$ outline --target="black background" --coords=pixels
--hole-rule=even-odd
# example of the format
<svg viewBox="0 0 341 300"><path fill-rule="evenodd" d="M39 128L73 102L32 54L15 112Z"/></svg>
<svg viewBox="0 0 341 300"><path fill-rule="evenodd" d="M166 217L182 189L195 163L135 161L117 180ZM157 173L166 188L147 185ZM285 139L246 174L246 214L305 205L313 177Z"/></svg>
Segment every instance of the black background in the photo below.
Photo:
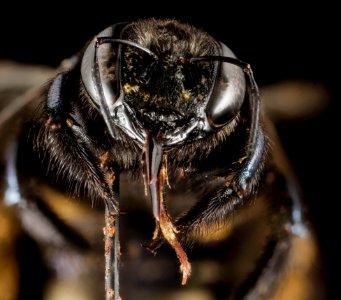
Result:
<svg viewBox="0 0 341 300"><path fill-rule="evenodd" d="M337 45L340 35L338 10L327 2L303 5L298 8L298 3L278 2L261 7L257 4L250 5L225 2L209 2L187 4L189 8L183 8L184 3L160 1L154 5L142 1L137 4L130 1L116 2L94 1L90 3L79 4L77 8L72 8L64 3L51 2L40 5L26 4L26 7L15 3L9 7L3 7L0 22L0 58L9 58L18 61L55 66L63 59L77 52L91 36L113 23L148 17L171 17L187 22L202 28L224 42L243 60L252 64L257 82L261 86L288 79L302 79L316 81L324 84L331 94L331 102L327 109L317 116L311 119L280 124L278 128L286 150L302 184L312 220L317 232L326 267L327 281L331 292L330 299L337 297L339 263L340 239L339 231L341 215L338 210L338 203L341 199L340 194L340 147L335 142L340 139L339 124L340 66Z"/></svg>

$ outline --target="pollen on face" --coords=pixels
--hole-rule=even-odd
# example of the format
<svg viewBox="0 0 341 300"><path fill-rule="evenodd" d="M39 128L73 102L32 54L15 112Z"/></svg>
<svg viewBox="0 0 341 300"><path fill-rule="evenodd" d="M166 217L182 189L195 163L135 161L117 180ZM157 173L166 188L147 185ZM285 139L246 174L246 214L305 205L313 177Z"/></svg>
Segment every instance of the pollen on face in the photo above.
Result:
<svg viewBox="0 0 341 300"><path fill-rule="evenodd" d="M181 95L184 100L189 100L191 93L189 90L182 90L182 91Z"/></svg>
<svg viewBox="0 0 341 300"><path fill-rule="evenodd" d="M202 101L205 97L204 95L200 94L198 95L196 96L198 97L196 97L198 101Z"/></svg>
<svg viewBox="0 0 341 300"><path fill-rule="evenodd" d="M137 85L132 85L128 83L126 83L125 85L124 83L123 89L126 94L129 94L133 92L137 92L139 90L139 86Z"/></svg>
<svg viewBox="0 0 341 300"><path fill-rule="evenodd" d="M145 92L146 93L142 93L143 101L146 102L150 100L151 95L150 94Z"/></svg>

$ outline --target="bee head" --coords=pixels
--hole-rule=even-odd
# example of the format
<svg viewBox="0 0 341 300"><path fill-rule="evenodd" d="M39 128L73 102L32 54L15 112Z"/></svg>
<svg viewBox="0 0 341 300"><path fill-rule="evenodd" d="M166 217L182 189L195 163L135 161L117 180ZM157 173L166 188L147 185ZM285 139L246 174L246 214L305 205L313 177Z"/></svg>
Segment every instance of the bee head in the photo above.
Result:
<svg viewBox="0 0 341 300"><path fill-rule="evenodd" d="M130 23L120 23L107 28L91 41L84 53L81 68L82 81L91 101L101 112L111 132L114 136L114 128L119 128L141 144L145 143L147 132L159 137L165 146L172 146L202 138L228 125L237 116L245 97L246 84L243 70L237 65L216 60L213 57L223 57L236 58L230 49L222 43L216 41L206 33L188 25L171 20L158 21L151 19ZM196 60L196 58L209 57L214 59Z"/></svg>

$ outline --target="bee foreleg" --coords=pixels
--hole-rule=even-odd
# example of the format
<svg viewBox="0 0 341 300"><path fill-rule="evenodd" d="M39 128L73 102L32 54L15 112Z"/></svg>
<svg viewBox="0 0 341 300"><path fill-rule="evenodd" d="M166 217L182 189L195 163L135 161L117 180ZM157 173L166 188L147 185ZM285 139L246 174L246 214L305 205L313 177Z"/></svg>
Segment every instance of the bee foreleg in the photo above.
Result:
<svg viewBox="0 0 341 300"><path fill-rule="evenodd" d="M255 196L255 191L262 174L263 166L266 155L266 144L263 132L260 127L255 142L254 147L250 154L241 164L241 165L233 175L232 179L227 178L231 178L231 174L227 174L225 179L226 185L220 187L216 190L207 194L200 200L184 215L178 219L177 223L183 235L182 240L186 243L190 242L192 238L204 235L211 231L211 228L217 230L226 224L237 211L241 208L252 203Z"/></svg>

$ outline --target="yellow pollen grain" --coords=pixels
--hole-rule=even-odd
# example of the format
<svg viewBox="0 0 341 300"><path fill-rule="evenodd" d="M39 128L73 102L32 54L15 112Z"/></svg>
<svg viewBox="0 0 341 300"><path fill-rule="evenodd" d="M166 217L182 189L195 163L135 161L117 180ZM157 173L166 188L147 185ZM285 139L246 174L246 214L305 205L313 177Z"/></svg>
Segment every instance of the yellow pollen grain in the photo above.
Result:
<svg viewBox="0 0 341 300"><path fill-rule="evenodd" d="M150 97L150 94L148 93L143 93L143 99L145 102L149 101Z"/></svg>
<svg viewBox="0 0 341 300"><path fill-rule="evenodd" d="M202 101L204 98L204 96L200 94L197 96L197 100L200 101Z"/></svg>
<svg viewBox="0 0 341 300"><path fill-rule="evenodd" d="M185 100L189 100L190 96L190 91L188 90L183 90L182 93L182 98Z"/></svg>
<svg viewBox="0 0 341 300"><path fill-rule="evenodd" d="M133 92L137 92L139 90L139 86L137 85L130 85L129 83L125 83L127 84L124 84L123 89L126 94L132 93Z"/></svg>
<svg viewBox="0 0 341 300"><path fill-rule="evenodd" d="M66 121L67 126L71 128L72 128L74 124L73 120L68 118Z"/></svg>

